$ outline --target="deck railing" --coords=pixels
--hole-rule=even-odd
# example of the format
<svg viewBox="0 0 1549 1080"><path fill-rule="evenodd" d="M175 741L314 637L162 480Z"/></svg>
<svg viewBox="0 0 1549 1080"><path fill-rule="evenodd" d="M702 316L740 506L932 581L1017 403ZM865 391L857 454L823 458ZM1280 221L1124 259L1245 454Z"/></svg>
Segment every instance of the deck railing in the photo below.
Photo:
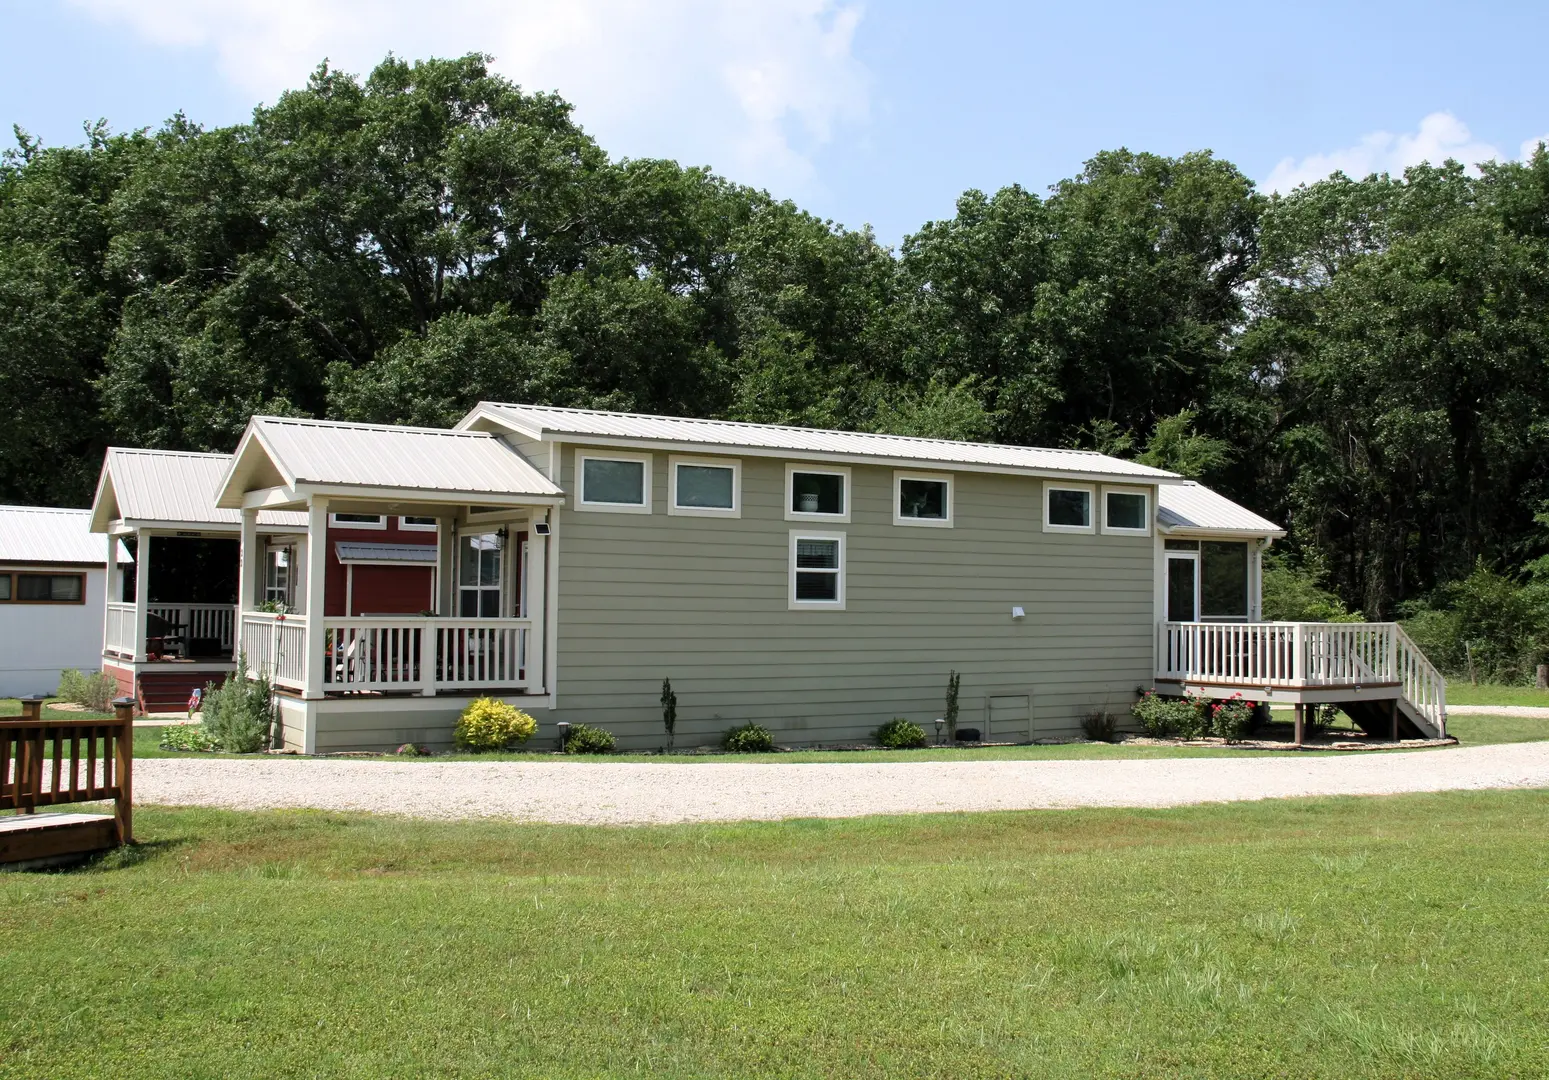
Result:
<svg viewBox="0 0 1549 1080"><path fill-rule="evenodd" d="M32 814L36 808L103 800L115 800L115 831L118 844L132 840L132 783L133 701L126 698L114 702L115 719L41 718L42 699L25 699L22 718L0 720L0 810L13 810L20 814Z"/></svg>
<svg viewBox="0 0 1549 1080"><path fill-rule="evenodd" d="M323 619L323 641L316 660L323 665L319 682L324 692L379 692L418 693L480 689L524 689L529 685L526 662L531 623L529 619L452 619L406 616L369 616ZM252 675L266 671L276 686L305 690L308 647L305 617L248 612L242 615L242 645Z"/></svg>
<svg viewBox="0 0 1549 1080"><path fill-rule="evenodd" d="M107 606L104 641L104 650L132 657L135 649L134 619L136 609L134 603L123 603L109 602Z"/></svg>
<svg viewBox="0 0 1549 1080"><path fill-rule="evenodd" d="M235 643L236 608L229 604L152 604L147 607L147 618L156 617L170 625L184 655L189 655L192 641L219 642L217 656L228 657L232 655ZM132 657L135 649L135 603L107 603L104 639L104 650Z"/></svg>

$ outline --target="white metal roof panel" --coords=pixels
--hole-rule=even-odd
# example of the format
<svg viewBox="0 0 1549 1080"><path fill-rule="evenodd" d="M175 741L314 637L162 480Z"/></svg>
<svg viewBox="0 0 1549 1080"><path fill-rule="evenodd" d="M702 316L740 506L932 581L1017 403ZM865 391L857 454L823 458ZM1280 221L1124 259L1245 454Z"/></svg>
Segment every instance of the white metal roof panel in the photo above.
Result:
<svg viewBox="0 0 1549 1080"><path fill-rule="evenodd" d="M1191 530L1257 534L1279 536L1284 535L1284 529L1197 482L1188 481L1177 485L1165 485L1159 488L1158 518L1164 530Z"/></svg>
<svg viewBox="0 0 1549 1080"><path fill-rule="evenodd" d="M24 506L0 506L0 561L15 563L103 564L107 553L103 537L89 532L91 511L82 509ZM117 545L119 562L130 562L127 550L121 542Z"/></svg>
<svg viewBox="0 0 1549 1080"><path fill-rule="evenodd" d="M326 484L515 495L560 496L564 493L501 439L489 433L254 416L251 427L279 469L296 483Z"/></svg>
<svg viewBox="0 0 1549 1080"><path fill-rule="evenodd" d="M218 508L215 498L232 455L115 447L108 449L105 468L110 474L112 489L118 505L118 517L125 520L227 525L240 527L240 510ZM262 511L259 516L259 524L306 527L307 514L294 511Z"/></svg>
<svg viewBox="0 0 1549 1080"><path fill-rule="evenodd" d="M481 413L534 436L551 435L613 438L890 459L902 461L980 466L1020 471L1079 473L1150 480L1176 480L1176 474L1090 451L987 444L901 436L541 406L483 402L461 422L465 426Z"/></svg>
<svg viewBox="0 0 1549 1080"><path fill-rule="evenodd" d="M437 561L437 547L433 544L403 544L345 541L335 541L336 555L342 563L381 562L401 563L406 562L433 564Z"/></svg>

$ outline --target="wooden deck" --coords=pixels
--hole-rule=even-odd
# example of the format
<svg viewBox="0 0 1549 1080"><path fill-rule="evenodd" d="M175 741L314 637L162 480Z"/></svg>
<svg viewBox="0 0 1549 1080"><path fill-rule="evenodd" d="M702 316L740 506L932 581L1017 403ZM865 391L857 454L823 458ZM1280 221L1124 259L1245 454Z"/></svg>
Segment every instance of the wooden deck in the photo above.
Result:
<svg viewBox="0 0 1549 1080"><path fill-rule="evenodd" d="M42 719L42 699L24 699L22 719L0 720L0 810L14 810L14 816L0 818L0 866L44 865L101 851L132 841L132 781L133 699L121 698L114 702L115 718L111 721L76 718ZM62 813L36 814L38 808L110 800L114 802L114 814Z"/></svg>

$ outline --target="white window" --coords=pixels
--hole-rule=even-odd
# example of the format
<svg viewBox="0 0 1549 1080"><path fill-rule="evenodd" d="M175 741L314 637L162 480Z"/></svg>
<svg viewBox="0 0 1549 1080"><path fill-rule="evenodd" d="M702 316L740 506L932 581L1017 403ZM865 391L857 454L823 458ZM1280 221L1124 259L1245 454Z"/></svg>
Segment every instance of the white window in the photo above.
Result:
<svg viewBox="0 0 1549 1080"><path fill-rule="evenodd" d="M329 513L329 525L337 527L350 529L373 530L386 530L386 525L385 515L375 514L345 513Z"/></svg>
<svg viewBox="0 0 1549 1080"><path fill-rule="evenodd" d="M577 508L583 510L641 513L651 513L651 455L615 454L602 454L578 451L576 456L579 493Z"/></svg>
<svg viewBox="0 0 1549 1080"><path fill-rule="evenodd" d="M293 569L295 560L293 547L270 547L266 554L263 600L267 602L291 607L293 600Z"/></svg>
<svg viewBox="0 0 1549 1080"><path fill-rule="evenodd" d="M950 475L894 472L894 525L952 527L953 484Z"/></svg>
<svg viewBox="0 0 1549 1080"><path fill-rule="evenodd" d="M789 606L793 609L820 608L841 609L845 608L845 533L818 533L793 530L790 535L790 585Z"/></svg>
<svg viewBox="0 0 1549 1080"><path fill-rule="evenodd" d="M1106 534L1135 535L1150 535L1150 495L1148 489L1103 487L1103 522L1102 531Z"/></svg>
<svg viewBox="0 0 1549 1080"><path fill-rule="evenodd" d="M1057 532L1095 533L1093 508L1095 489L1089 486L1050 482L1044 485L1044 532Z"/></svg>
<svg viewBox="0 0 1549 1080"><path fill-rule="evenodd" d="M740 461L672 457L669 461L669 489L668 514L695 516L740 517Z"/></svg>
<svg viewBox="0 0 1549 1080"><path fill-rule="evenodd" d="M786 471L786 519L791 520L850 522L850 469L836 467L824 468L788 464Z"/></svg>
<svg viewBox="0 0 1549 1080"><path fill-rule="evenodd" d="M459 537L458 552L458 616L465 618L487 618L500 616L502 607L502 536L496 532L476 534L465 534Z"/></svg>
<svg viewBox="0 0 1549 1080"><path fill-rule="evenodd" d="M429 532L436 531L438 527L437 518L430 516L416 516L408 515L399 517L398 522L400 530L407 531L425 531Z"/></svg>

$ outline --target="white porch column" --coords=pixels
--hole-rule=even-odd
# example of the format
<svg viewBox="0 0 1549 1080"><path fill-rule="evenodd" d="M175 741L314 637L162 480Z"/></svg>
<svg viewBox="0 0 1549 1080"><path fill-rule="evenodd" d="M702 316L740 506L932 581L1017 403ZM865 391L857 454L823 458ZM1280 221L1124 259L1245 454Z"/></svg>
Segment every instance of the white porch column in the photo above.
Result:
<svg viewBox="0 0 1549 1080"><path fill-rule="evenodd" d="M327 535L328 501L325 497L311 496L308 507L308 530L306 550L305 608L303 616L306 628L306 657L303 696L308 699L322 699L325 664L324 617L326 575L328 544Z"/></svg>
<svg viewBox="0 0 1549 1080"><path fill-rule="evenodd" d="M528 550L528 564L526 568L528 613L532 623L527 642L526 667L529 693L541 694L545 692L545 658L547 594L547 551L550 537L537 535L536 530L529 525ZM531 521L542 520L536 510Z"/></svg>
<svg viewBox="0 0 1549 1080"><path fill-rule="evenodd" d="M122 587L117 587L119 570L116 557L119 540L110 530L107 539L106 571L104 589L104 613L102 651L106 653L108 646L108 630L111 620L111 605L122 600Z"/></svg>
<svg viewBox="0 0 1549 1080"><path fill-rule="evenodd" d="M257 509L242 509L241 516L238 593L235 618L234 649L233 660L242 651L242 621L244 613L253 609L256 604L260 566L260 551L256 525L258 513Z"/></svg>
<svg viewBox="0 0 1549 1080"><path fill-rule="evenodd" d="M135 663L144 663L147 659L147 636L149 553L151 538L150 533L136 529L136 578L133 650Z"/></svg>

